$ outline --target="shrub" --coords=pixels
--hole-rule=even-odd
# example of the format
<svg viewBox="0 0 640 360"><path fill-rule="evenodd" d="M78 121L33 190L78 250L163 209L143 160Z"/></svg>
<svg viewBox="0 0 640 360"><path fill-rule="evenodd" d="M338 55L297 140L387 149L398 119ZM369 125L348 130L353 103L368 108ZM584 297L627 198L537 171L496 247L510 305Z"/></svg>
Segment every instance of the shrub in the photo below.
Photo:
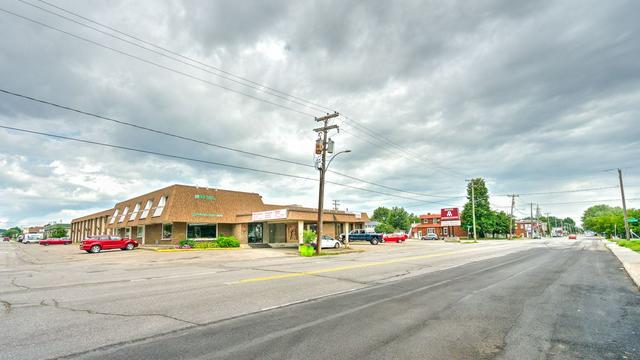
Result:
<svg viewBox="0 0 640 360"><path fill-rule="evenodd" d="M196 246L196 242L194 240L186 239L184 240L179 241L179 246L182 248L186 248L186 247L190 248L194 248Z"/></svg>
<svg viewBox="0 0 640 360"><path fill-rule="evenodd" d="M215 241L204 241L200 242L195 242L195 248L200 249L211 248L215 248L219 247L219 243L218 245Z"/></svg>
<svg viewBox="0 0 640 360"><path fill-rule="evenodd" d="M240 247L240 243L235 237L231 236L219 236L216 242L217 243L217 247L224 248L233 248Z"/></svg>
<svg viewBox="0 0 640 360"><path fill-rule="evenodd" d="M305 245L309 245L317 240L317 235L315 231L309 230L304 230L303 235L303 242Z"/></svg>

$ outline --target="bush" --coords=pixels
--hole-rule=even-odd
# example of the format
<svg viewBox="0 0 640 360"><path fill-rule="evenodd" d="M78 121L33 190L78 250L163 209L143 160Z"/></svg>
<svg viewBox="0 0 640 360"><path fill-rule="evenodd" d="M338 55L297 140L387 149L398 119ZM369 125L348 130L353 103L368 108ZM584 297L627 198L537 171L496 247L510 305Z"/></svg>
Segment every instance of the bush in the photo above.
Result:
<svg viewBox="0 0 640 360"><path fill-rule="evenodd" d="M216 242L217 247L224 248L235 248L240 247L240 243L235 237L231 236L219 236Z"/></svg>
<svg viewBox="0 0 640 360"><path fill-rule="evenodd" d="M631 241L625 240L621 240L617 242L618 245L629 248L630 249L635 251L640 252L640 240L629 240Z"/></svg>
<svg viewBox="0 0 640 360"><path fill-rule="evenodd" d="M213 248L217 248L221 246L214 241L204 241L200 242L195 242L195 248L200 249Z"/></svg>
<svg viewBox="0 0 640 360"><path fill-rule="evenodd" d="M196 246L196 242L194 240L187 239L179 241L179 244L180 248L193 248Z"/></svg>
<svg viewBox="0 0 640 360"><path fill-rule="evenodd" d="M305 245L309 245L317 240L317 235L315 231L309 230L304 230L303 235L303 242Z"/></svg>
<svg viewBox="0 0 640 360"><path fill-rule="evenodd" d="M392 233L395 231L394 227L385 223L381 223L377 225L376 226L374 230L377 233Z"/></svg>

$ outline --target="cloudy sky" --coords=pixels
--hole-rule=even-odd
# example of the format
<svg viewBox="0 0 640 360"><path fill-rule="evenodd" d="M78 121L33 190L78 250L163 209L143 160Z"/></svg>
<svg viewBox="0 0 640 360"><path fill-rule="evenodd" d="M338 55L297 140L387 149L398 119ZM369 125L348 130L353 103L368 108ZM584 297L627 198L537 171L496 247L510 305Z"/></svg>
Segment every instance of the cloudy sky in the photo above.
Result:
<svg viewBox="0 0 640 360"><path fill-rule="evenodd" d="M353 150L336 158L331 169L368 182L329 173L326 201L340 200L342 209L369 211L379 206L403 206L413 213L437 212L443 206L464 205L465 178L485 177L496 209L507 210L511 200L502 194L518 193L516 216L526 216L530 202L539 203L543 213L576 218L595 201L619 198L617 172L605 170L623 167L629 207L640 207L640 21L639 1L401 1L155 1L3 0L0 4L0 89L123 121L212 143L301 163L307 166L275 161L177 139L0 93L0 125L311 178L319 174L313 169L316 117L336 109L341 133L332 135L337 150ZM317 206L317 182L138 153L0 128L0 227L62 221L112 207L118 201L175 183L189 184L260 193L266 202Z"/></svg>

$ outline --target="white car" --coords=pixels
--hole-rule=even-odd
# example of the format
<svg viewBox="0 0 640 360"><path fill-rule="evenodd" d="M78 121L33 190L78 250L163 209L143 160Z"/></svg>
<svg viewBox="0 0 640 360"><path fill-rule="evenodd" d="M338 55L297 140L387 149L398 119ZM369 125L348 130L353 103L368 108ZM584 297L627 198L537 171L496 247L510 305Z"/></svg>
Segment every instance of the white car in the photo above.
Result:
<svg viewBox="0 0 640 360"><path fill-rule="evenodd" d="M338 240L332 237L327 235L323 235L322 238L321 243L321 247L324 248L340 248L343 244Z"/></svg>
<svg viewBox="0 0 640 360"><path fill-rule="evenodd" d="M24 236L22 242L23 244L34 243L39 243L43 238L43 234L37 233L32 233L28 234L24 234Z"/></svg>

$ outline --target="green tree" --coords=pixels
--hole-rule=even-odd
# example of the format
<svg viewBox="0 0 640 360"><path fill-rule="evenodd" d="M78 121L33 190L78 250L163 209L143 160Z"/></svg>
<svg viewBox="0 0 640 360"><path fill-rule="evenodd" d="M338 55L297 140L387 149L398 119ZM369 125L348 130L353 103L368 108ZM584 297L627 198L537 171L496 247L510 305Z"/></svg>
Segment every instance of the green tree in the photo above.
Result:
<svg viewBox="0 0 640 360"><path fill-rule="evenodd" d="M475 199L476 231L479 237L486 237L486 234L492 234L495 227L495 214L490 207L488 191L484 179L480 178L476 178L469 182L467 189L467 197L468 201L465 205L461 217L463 229L470 228L471 232L469 235L472 236L473 232L471 189L472 184L474 185Z"/></svg>
<svg viewBox="0 0 640 360"><path fill-rule="evenodd" d="M393 207L390 211L386 223L396 229L401 230L408 231L410 227L411 221L411 217L409 213L403 208Z"/></svg>
<svg viewBox="0 0 640 360"><path fill-rule="evenodd" d="M21 229L17 227L13 227L13 228L8 229L4 232L3 236L12 238L16 238L17 237L23 233Z"/></svg>
<svg viewBox="0 0 640 360"><path fill-rule="evenodd" d="M61 238L67 236L67 230L62 226L55 226L51 229L50 236L50 237L55 238Z"/></svg>
<svg viewBox="0 0 640 360"><path fill-rule="evenodd" d="M375 209L371 218L372 221L376 221L384 223L386 223L388 217L391 210L385 207L379 207Z"/></svg>
<svg viewBox="0 0 640 360"><path fill-rule="evenodd" d="M391 233L395 231L395 227L394 229L392 226L385 223L381 223L377 225L376 226L374 230L377 233Z"/></svg>
<svg viewBox="0 0 640 360"><path fill-rule="evenodd" d="M608 237L612 236L614 233L623 234L624 232L624 218L622 209L618 207L613 207L606 205L595 205L584 211L582 218L582 223L585 229L597 232L603 234ZM636 212L632 208L629 213Z"/></svg>
<svg viewBox="0 0 640 360"><path fill-rule="evenodd" d="M500 211L495 213L495 221L494 234L506 235L510 233L511 225L511 217L505 211Z"/></svg>

